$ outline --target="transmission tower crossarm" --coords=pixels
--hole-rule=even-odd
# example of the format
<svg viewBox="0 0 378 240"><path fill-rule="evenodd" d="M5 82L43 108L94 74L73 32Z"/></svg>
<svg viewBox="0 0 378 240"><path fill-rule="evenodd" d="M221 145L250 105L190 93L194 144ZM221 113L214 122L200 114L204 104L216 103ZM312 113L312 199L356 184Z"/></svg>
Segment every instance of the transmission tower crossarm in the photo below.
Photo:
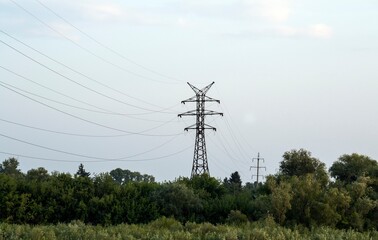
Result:
<svg viewBox="0 0 378 240"><path fill-rule="evenodd" d="M220 100L214 99L210 97L206 96L205 97L205 101L208 102L215 102L220 103Z"/></svg>
<svg viewBox="0 0 378 240"><path fill-rule="evenodd" d="M211 110L207 110L202 114L205 115L219 115L223 116L223 113L220 112L216 112Z"/></svg>
<svg viewBox="0 0 378 240"><path fill-rule="evenodd" d="M181 114L178 114L178 117L187 116L194 116L198 115L197 110L192 110ZM223 116L223 113L219 112L216 112L211 110L207 110L203 112L200 114L204 116L207 115L219 115Z"/></svg>
<svg viewBox="0 0 378 240"><path fill-rule="evenodd" d="M204 124L204 129L210 129L216 131L216 128L207 124Z"/></svg>
<svg viewBox="0 0 378 240"><path fill-rule="evenodd" d="M192 111L187 111L187 112L180 114L178 114L178 117L182 118L180 117L185 116L196 116L197 115L196 110L190 110Z"/></svg>
<svg viewBox="0 0 378 240"><path fill-rule="evenodd" d="M187 102L197 102L198 101L197 96L194 96L190 98L185 100L181 101L182 104L185 104Z"/></svg>
<svg viewBox="0 0 378 240"><path fill-rule="evenodd" d="M206 96L204 96L204 99L199 99L197 95L194 96L188 99L181 101L182 104L184 104L188 102L201 102L199 101L206 102L215 102L220 103L220 100L214 99L210 97Z"/></svg>
<svg viewBox="0 0 378 240"><path fill-rule="evenodd" d="M183 129L186 131L191 130L195 130L199 129L197 125L198 124L194 124L189 126ZM203 129L208 129L216 131L216 128L207 124L204 124Z"/></svg>

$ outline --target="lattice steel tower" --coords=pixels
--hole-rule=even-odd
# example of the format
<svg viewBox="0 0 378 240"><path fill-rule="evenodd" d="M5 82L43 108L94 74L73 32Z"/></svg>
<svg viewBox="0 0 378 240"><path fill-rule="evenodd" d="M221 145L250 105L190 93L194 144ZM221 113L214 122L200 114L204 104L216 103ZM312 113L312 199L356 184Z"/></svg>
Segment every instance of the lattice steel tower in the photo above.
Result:
<svg viewBox="0 0 378 240"><path fill-rule="evenodd" d="M185 104L187 102L196 102L196 110L192 110L178 115L179 117L186 116L196 116L196 123L184 129L186 132L190 129L196 129L196 135L194 153L192 169L191 177L198 175L207 174L209 175L209 170L207 157L205 137L205 129L210 129L216 131L216 128L209 125L205 123L205 116L210 115L219 115L223 116L223 113L213 111L209 110L205 110L205 102L215 102L220 103L220 101L206 96L206 94L211 87L215 83L213 82L207 86L202 89L199 89L192 85L188 81L188 85L192 88L196 95L186 100L183 100L181 103Z"/></svg>
<svg viewBox="0 0 378 240"><path fill-rule="evenodd" d="M252 175L252 179L255 176L257 177L256 183L258 184L259 182L259 176L265 177L263 176L265 175L260 175L259 172L260 169L263 168L266 170L266 167L264 166L260 166L260 161L263 160L261 161L265 162L264 158L262 158L261 159L260 154L259 152L257 158L252 158L252 162L254 162L254 160L257 160L257 166L251 166L250 169L255 168L257 173L256 174L256 175Z"/></svg>

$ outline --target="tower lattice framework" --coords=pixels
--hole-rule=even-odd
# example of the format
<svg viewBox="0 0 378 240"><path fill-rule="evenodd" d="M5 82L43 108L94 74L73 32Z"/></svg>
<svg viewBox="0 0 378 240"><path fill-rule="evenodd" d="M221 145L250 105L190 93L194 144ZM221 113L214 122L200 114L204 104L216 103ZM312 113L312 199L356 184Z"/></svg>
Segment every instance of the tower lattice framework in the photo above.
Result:
<svg viewBox="0 0 378 240"><path fill-rule="evenodd" d="M182 101L183 104L190 102L196 102L196 109L178 115L179 117L186 116L196 116L196 123L184 129L185 131L196 129L196 135L194 153L191 177L198 175L206 174L210 175L209 170L207 156L205 136L205 129L210 129L216 131L216 128L209 125L205 123L205 116L210 115L219 115L223 116L223 113L217 112L210 110L205 110L205 102L215 102L220 103L220 101L207 96L206 94L214 83L213 82L207 86L202 89L199 89L192 85L188 81L188 85L192 88L196 95L188 99Z"/></svg>

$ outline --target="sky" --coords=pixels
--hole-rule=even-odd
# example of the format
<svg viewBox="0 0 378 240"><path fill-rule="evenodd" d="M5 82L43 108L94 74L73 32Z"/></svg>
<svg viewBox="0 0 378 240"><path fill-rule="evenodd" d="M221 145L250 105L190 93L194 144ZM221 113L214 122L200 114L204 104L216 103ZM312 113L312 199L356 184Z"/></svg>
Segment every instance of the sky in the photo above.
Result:
<svg viewBox="0 0 378 240"><path fill-rule="evenodd" d="M0 0L0 159L15 157L19 160L21 170L25 172L33 168L43 167L50 171L75 173L80 163L93 175L120 168L152 175L160 182L173 180L178 177L191 177L195 136L195 131L184 132L184 128L195 123L195 117L177 118L179 114L196 108L192 103L181 104L181 101L195 96L187 81L200 89L215 81L207 94L221 103L206 103L207 109L224 113L224 116L206 116L206 123L215 127L217 131L206 131L206 142L210 175L221 180L238 170L244 183L256 181L253 159L260 153L265 162L260 162L262 176L277 173L284 151L304 148L329 167L343 154L360 153L378 160L378 109L377 104L378 78L378 2L374 0L313 1L307 0L180 0L101 1L97 0Z"/></svg>

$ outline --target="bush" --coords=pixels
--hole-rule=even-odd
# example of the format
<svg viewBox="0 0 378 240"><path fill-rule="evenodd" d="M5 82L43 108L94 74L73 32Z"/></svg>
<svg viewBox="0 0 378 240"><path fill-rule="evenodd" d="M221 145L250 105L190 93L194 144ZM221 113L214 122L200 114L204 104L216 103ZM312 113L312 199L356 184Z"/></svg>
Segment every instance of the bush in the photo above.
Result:
<svg viewBox="0 0 378 240"><path fill-rule="evenodd" d="M173 218L170 218L162 217L158 219L150 223L150 224L148 225L157 230L166 229L170 231L179 231L183 230L183 228L182 224Z"/></svg>
<svg viewBox="0 0 378 240"><path fill-rule="evenodd" d="M234 225L239 225L244 224L248 222L248 219L246 215L242 213L238 210L231 210L226 220L226 223Z"/></svg>
<svg viewBox="0 0 378 240"><path fill-rule="evenodd" d="M100 226L85 225L80 222L75 221L68 224L61 224L45 226L16 225L4 223L0 223L0 240L37 239L54 239L75 240L79 239L84 240L96 240L100 239L113 240L123 239L132 240L136 239L155 240L175 239L180 240L200 239L205 240L217 239L228 240L253 240L274 240L297 239L317 239L321 240L326 239L354 239L365 240L378 239L378 231L363 232L359 232L352 230L339 230L327 227L319 227L304 231L286 228L274 223L271 217L263 221L243 224L239 226L233 225L213 225L209 223L195 224L197 223L187 223L184 228L179 222L172 218L160 218L148 224L142 225L132 225L124 224L104 227Z"/></svg>

